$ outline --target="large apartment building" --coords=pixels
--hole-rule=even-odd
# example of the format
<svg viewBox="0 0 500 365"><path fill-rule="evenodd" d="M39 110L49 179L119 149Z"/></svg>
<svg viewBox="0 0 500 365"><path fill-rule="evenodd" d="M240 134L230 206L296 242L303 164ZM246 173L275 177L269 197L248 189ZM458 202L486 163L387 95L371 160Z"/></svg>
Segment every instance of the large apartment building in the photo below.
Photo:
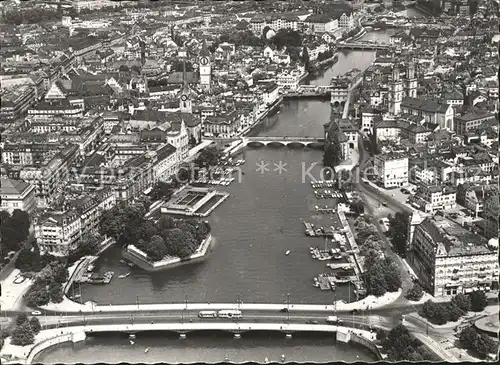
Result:
<svg viewBox="0 0 500 365"><path fill-rule="evenodd" d="M65 205L65 209L61 211L52 211L44 213L34 219L35 237L38 245L42 254L50 254L56 256L66 256L72 251L76 249L82 236L87 233L96 232L98 228L98 224L103 211L110 209L116 204L116 198L114 192L108 188L104 188L96 191L92 191L91 195L84 194L81 196L68 200Z"/></svg>
<svg viewBox="0 0 500 365"><path fill-rule="evenodd" d="M380 154L375 156L375 166L377 173L379 182L381 183L384 188L402 187L408 184L408 171L409 173L408 164L408 156L404 154Z"/></svg>
<svg viewBox="0 0 500 365"><path fill-rule="evenodd" d="M408 261L417 275L422 286L431 294L436 297L451 296L460 293L468 293L478 289L487 291L498 288L499 269L498 260L498 252L493 241L489 241L485 238L444 217L438 216L422 218L418 213L414 213L409 227L408 240Z"/></svg>

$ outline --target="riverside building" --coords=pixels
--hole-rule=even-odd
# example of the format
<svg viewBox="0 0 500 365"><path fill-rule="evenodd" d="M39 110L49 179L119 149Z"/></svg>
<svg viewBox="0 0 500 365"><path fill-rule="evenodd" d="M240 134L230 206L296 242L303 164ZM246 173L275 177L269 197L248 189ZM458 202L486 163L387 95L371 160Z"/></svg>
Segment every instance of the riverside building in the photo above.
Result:
<svg viewBox="0 0 500 365"><path fill-rule="evenodd" d="M460 293L469 293L475 290L482 290L487 291L498 288L499 269L497 245L493 239L489 241L484 237L470 231L458 224L446 218L438 216L422 218L418 213L414 213L411 219L408 236L408 261L417 275L423 288L435 297L451 296Z"/></svg>

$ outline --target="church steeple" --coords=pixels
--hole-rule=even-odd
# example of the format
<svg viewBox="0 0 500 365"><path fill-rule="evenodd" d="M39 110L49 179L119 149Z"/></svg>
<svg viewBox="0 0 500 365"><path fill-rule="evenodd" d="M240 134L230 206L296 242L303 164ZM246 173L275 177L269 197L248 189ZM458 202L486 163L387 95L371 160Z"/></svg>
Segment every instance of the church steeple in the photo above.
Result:
<svg viewBox="0 0 500 365"><path fill-rule="evenodd" d="M185 58L183 61L183 85L180 94L180 104L179 106L180 112L187 113L192 113L192 109L191 92L188 82L187 78Z"/></svg>
<svg viewBox="0 0 500 365"><path fill-rule="evenodd" d="M209 90L211 85L211 67L210 52L207 45L206 39L204 39L200 53L199 58L199 65L200 85L201 89L205 90Z"/></svg>

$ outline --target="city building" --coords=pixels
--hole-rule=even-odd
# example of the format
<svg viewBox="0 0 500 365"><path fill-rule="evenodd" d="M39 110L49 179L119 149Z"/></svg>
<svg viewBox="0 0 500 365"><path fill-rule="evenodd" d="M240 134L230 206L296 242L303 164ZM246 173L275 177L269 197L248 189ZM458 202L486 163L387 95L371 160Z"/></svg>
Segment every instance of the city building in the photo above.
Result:
<svg viewBox="0 0 500 365"><path fill-rule="evenodd" d="M492 194L485 199L484 204L483 213L485 221L485 230L484 235L488 238L494 238L499 236L499 221L500 215L499 200L499 196L497 192L496 194Z"/></svg>
<svg viewBox="0 0 500 365"><path fill-rule="evenodd" d="M34 226L35 238L42 254L50 254L56 256L66 256L78 247L78 243L84 234L91 233L96 233L98 229L98 224L103 211L111 209L116 203L116 197L113 191L108 188L103 188L91 192L91 194L83 193L79 196L71 197L65 202L63 210L57 211L46 211L34 219Z"/></svg>
<svg viewBox="0 0 500 365"><path fill-rule="evenodd" d="M453 107L445 102L438 102L430 100L427 100L410 97L404 97L400 105L401 111L405 113L424 117L427 122L438 124L441 129L446 129L450 131L454 131L454 111Z"/></svg>
<svg viewBox="0 0 500 365"><path fill-rule="evenodd" d="M418 213L414 213L409 226L407 260L419 278L419 282L425 290L435 297L453 296L459 293L469 293L475 290L482 290L486 291L498 289L498 246L490 245L487 239L446 218L438 216L422 218Z"/></svg>
<svg viewBox="0 0 500 365"><path fill-rule="evenodd" d="M340 157L342 160L346 160L350 158L352 150L356 149L358 144L358 130L354 127L349 119L340 119L334 118L331 122L324 125L325 139L325 149L327 149L333 145L340 145Z"/></svg>
<svg viewBox="0 0 500 365"><path fill-rule="evenodd" d="M427 186L422 184L417 189L415 196L409 197L413 205L417 205L419 209L427 213L435 213L440 210L451 209L456 207L456 188L448 186Z"/></svg>
<svg viewBox="0 0 500 365"><path fill-rule="evenodd" d="M313 32L317 34L321 34L327 32L332 32L339 27L339 22L337 19L333 19L323 14L311 14L305 21L313 31Z"/></svg>
<svg viewBox="0 0 500 365"><path fill-rule="evenodd" d="M378 178L378 180L384 188L402 187L408 184L408 156L404 154L381 154L375 155L374 164Z"/></svg>
<svg viewBox="0 0 500 365"><path fill-rule="evenodd" d="M475 110L459 116L455 117L454 124L454 128L455 132L459 135L464 135L469 132L477 130L487 125L489 121L493 121L496 118L494 113L492 113L480 110Z"/></svg>
<svg viewBox="0 0 500 365"><path fill-rule="evenodd" d="M466 184L462 184L457 187L457 203L465 207L473 217L478 218L482 213L484 209L484 201L491 195L498 194L497 185L481 184L472 184L468 183Z"/></svg>
<svg viewBox="0 0 500 365"><path fill-rule="evenodd" d="M24 182L20 180L8 179L1 178L0 194L1 200L1 210L9 212L11 214L17 209L25 211L30 215L35 211L37 204L35 190L35 186Z"/></svg>

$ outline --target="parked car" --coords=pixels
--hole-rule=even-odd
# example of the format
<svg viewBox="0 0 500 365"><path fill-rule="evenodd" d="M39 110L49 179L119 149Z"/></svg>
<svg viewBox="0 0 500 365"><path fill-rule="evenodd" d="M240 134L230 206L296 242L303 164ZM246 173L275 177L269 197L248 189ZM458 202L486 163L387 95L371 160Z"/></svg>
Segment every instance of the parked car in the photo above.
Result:
<svg viewBox="0 0 500 365"><path fill-rule="evenodd" d="M403 194L410 194L410 191L404 188L402 188L401 191Z"/></svg>
<svg viewBox="0 0 500 365"><path fill-rule="evenodd" d="M32 310L31 315L36 316L40 316L42 313L39 311L33 311Z"/></svg>

